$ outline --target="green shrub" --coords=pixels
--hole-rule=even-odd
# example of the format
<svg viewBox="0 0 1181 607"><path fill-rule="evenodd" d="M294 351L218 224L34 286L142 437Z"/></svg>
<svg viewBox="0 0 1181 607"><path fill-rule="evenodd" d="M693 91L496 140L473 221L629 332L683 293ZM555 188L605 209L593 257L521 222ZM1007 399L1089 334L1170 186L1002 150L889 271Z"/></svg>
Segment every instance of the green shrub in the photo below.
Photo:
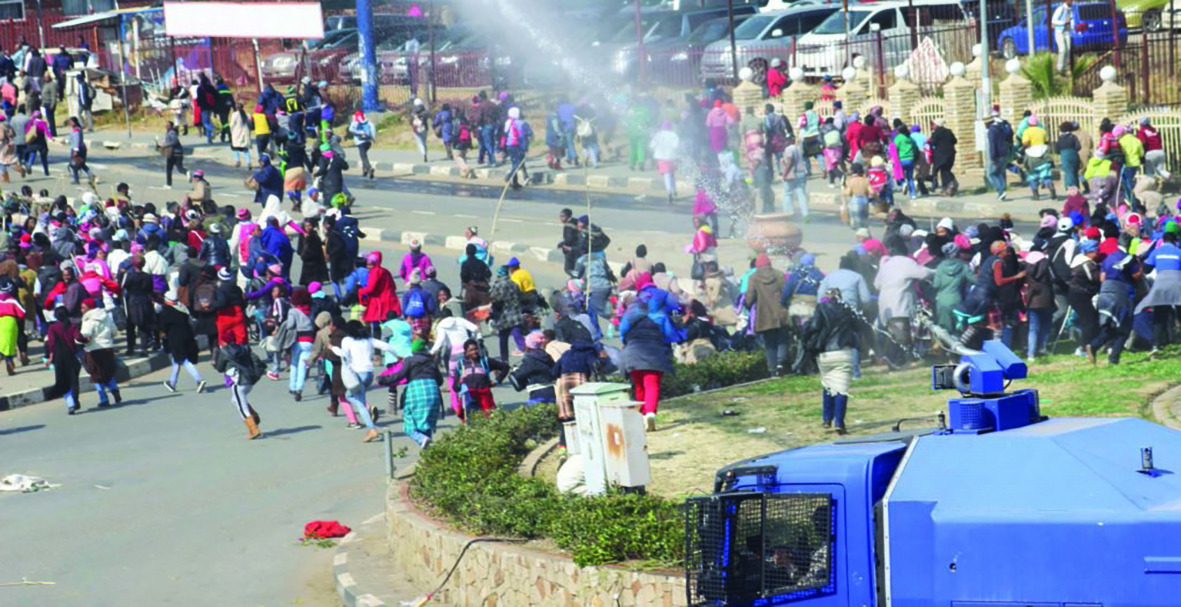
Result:
<svg viewBox="0 0 1181 607"><path fill-rule="evenodd" d="M766 360L762 351L756 352L723 352L704 359L694 364L675 364L675 374L663 376L661 384L661 397L675 397L700 391L716 389L766 378L769 376L766 366Z"/></svg>
<svg viewBox="0 0 1181 607"><path fill-rule="evenodd" d="M560 495L552 484L536 478L521 478L516 469L535 443L552 437L557 433L556 411L553 404L510 411L496 411L487 420L476 415L471 423L443 436L421 455L411 487L411 496L430 505L434 511L475 534L531 538L550 537L562 549L570 552L579 566L597 565L635 559L669 564L678 560L683 550L683 521L677 504L660 497L613 493L603 497L590 498Z"/></svg>

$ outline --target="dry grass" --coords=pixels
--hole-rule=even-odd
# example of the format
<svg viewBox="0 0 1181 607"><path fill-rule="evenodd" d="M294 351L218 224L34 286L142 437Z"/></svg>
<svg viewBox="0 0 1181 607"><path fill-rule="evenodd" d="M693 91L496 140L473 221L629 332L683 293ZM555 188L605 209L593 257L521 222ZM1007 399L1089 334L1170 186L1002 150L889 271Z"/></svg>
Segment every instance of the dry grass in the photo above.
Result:
<svg viewBox="0 0 1181 607"><path fill-rule="evenodd" d="M661 403L659 431L648 436L648 448L654 481L649 489L658 494L677 498L712 492L714 473L724 465L750 457L834 439L837 435L822 428L819 379L815 376L786 378L699 396L689 396ZM1051 416L1129 416L1150 418L1149 402L1177 382L1178 351L1153 361L1144 354L1125 354L1122 365L1093 367L1074 356L1056 356L1034 366L1029 379L1016 382L1011 389L1038 388L1043 412ZM954 394L930 390L929 368L918 368L902 372L870 371L853 386L847 416L848 431L854 436L886 432L901 419L926 418L903 423L904 427L935 426L935 414L946 409L946 401ZM558 465L552 456L541 467L541 476L553 479ZM727 409L740 413L734 417L721 415Z"/></svg>

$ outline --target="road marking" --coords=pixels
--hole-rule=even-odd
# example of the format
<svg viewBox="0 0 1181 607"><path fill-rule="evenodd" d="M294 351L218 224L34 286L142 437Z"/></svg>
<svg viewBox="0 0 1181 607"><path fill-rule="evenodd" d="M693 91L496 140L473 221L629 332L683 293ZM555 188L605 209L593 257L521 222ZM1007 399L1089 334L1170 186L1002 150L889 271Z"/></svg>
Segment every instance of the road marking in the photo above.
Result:
<svg viewBox="0 0 1181 607"><path fill-rule="evenodd" d="M437 214L435 212L427 211L415 210L410 211L415 214L426 215L433 215Z"/></svg>
<svg viewBox="0 0 1181 607"><path fill-rule="evenodd" d="M524 221L523 220L508 218L501 218L500 221L507 222L520 223L524 223Z"/></svg>
<svg viewBox="0 0 1181 607"><path fill-rule="evenodd" d="M110 167L107 165L94 163L87 165L93 170L106 170Z"/></svg>

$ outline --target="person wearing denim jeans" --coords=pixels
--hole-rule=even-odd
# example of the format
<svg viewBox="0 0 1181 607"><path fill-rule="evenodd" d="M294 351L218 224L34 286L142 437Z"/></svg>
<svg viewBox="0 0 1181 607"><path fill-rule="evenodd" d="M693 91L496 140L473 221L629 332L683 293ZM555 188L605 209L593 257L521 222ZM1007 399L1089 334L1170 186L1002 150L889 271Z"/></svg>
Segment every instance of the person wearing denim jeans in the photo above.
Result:
<svg viewBox="0 0 1181 607"><path fill-rule="evenodd" d="M793 199L799 204L801 221L808 221L808 196L806 188L807 171L802 151L790 133L787 137L787 146L784 151L784 170L783 174L784 190L783 208L785 213L795 214L795 206Z"/></svg>
<svg viewBox="0 0 1181 607"><path fill-rule="evenodd" d="M289 392L294 396L297 401L301 400L304 386L306 382L308 368L307 364L312 348L312 341L298 341L291 347L291 370L289 380Z"/></svg>

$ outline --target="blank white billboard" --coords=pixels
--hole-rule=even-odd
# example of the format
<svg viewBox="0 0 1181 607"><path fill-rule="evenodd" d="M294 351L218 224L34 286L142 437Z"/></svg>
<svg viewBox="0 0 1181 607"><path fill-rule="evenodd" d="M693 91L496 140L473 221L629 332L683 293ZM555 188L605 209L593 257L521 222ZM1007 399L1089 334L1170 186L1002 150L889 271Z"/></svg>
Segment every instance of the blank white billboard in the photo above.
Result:
<svg viewBox="0 0 1181 607"><path fill-rule="evenodd" d="M235 3L230 2L164 2L165 27L167 35L173 37L285 38L304 39L318 39L324 36L321 6L318 2Z"/></svg>

